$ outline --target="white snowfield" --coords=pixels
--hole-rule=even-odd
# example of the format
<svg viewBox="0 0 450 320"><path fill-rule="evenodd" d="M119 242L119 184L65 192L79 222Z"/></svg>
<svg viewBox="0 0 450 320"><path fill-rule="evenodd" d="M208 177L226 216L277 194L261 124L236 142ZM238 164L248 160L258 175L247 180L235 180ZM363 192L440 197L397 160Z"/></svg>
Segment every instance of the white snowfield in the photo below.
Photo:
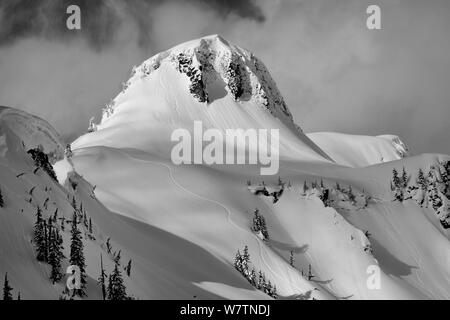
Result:
<svg viewBox="0 0 450 320"><path fill-rule="evenodd" d="M407 149L396 136L367 137L330 133L305 134L295 124L289 111L268 72L252 54L215 35L186 43L153 57L137 68L125 88L106 109L96 131L83 135L72 144L73 156L57 162L54 167L61 185L54 182L42 170L33 175L34 166L21 144L21 130L0 130L0 161L0 186L7 206L0 209L0 275L7 272L13 287L21 292L22 298L56 299L65 284L50 284L48 266L37 262L30 242L36 207L51 198L43 216L50 215L58 208L60 216L72 217L72 196L93 220L95 239L84 240L88 277L88 299L100 299L100 289L96 282L100 274L100 254L109 274L113 267L112 255L106 251L106 242L109 237L115 252L121 251L123 265L132 258L133 266L131 277L124 276L128 294L140 299L271 299L268 295L254 288L233 266L236 252L248 246L252 268L263 273L276 286L279 299L450 299L450 252L449 229L444 229L433 209L419 206L415 200L395 201L390 185L393 167L400 171L404 166L414 181L419 168L427 169L438 161L450 160L449 156L429 154L406 158ZM206 127L224 130L231 128L274 128L280 130L280 177L284 185L278 185L278 176L260 176L258 165L173 165L170 156L172 130L182 127L192 130L193 120L201 120ZM265 240L251 229L255 207L265 217L269 237ZM379 270L379 283L373 287L373 270ZM352 201L343 190L350 186L355 197ZM70 235L67 226L64 238L67 252ZM331 190L327 201L321 198L325 189ZM289 262L291 251L294 257L293 267ZM305 180L309 190L303 191Z"/></svg>
<svg viewBox="0 0 450 320"><path fill-rule="evenodd" d="M64 157L64 146L60 141L59 135L53 127L44 120L20 110L0 106L0 130L5 131L11 131L13 134L21 139L22 146L27 150L35 148L41 147L45 153L49 155L51 161L54 162L60 160ZM0 142L0 153L4 155L6 151L4 148L6 144Z"/></svg>
<svg viewBox="0 0 450 320"><path fill-rule="evenodd" d="M357 167L362 167L401 159L408 156L408 147L402 142L398 136L391 135L373 136L352 135L333 132L317 132L306 135L323 150L334 160L338 163L346 166Z"/></svg>

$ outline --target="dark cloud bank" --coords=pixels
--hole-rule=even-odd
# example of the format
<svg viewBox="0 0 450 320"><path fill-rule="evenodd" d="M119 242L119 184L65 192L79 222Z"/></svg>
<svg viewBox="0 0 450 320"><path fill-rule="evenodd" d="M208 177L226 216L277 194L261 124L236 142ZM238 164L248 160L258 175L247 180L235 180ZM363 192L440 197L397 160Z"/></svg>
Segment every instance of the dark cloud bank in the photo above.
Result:
<svg viewBox="0 0 450 320"><path fill-rule="evenodd" d="M133 0L0 0L0 104L14 106L46 118L68 139L85 131L88 120L92 115L99 115L101 107L118 93L121 82L128 78L130 68L158 52L184 41L215 33L221 34L229 40L251 50L264 61L271 71L298 123L307 131L335 131L373 135L388 133L397 134L410 145L414 153L435 152L450 154L450 142L448 131L450 127L450 57L448 53L450 49L450 1L383 0L375 1L382 9L382 30L370 31L365 27L367 6L373 2L356 0L328 1L324 0L246 1L193 0L187 1ZM79 5L82 12L82 31L70 31L66 29L66 8L71 4Z"/></svg>

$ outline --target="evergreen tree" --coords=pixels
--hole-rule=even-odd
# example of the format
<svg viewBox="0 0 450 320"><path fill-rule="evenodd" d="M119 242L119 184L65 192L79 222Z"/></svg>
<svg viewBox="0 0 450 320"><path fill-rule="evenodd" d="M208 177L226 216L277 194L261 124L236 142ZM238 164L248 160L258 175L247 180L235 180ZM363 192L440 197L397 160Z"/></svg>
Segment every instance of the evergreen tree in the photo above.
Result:
<svg viewBox="0 0 450 320"><path fill-rule="evenodd" d="M87 215L85 211L83 211L83 222L85 227L88 228L89 224L88 223Z"/></svg>
<svg viewBox="0 0 450 320"><path fill-rule="evenodd" d="M310 281L315 277L312 273L311 264L309 264L308 275L308 280Z"/></svg>
<svg viewBox="0 0 450 320"><path fill-rule="evenodd" d="M401 186L401 181L398 175L398 173L396 169L394 167L393 172L393 177L392 181L395 188L400 188Z"/></svg>
<svg viewBox="0 0 450 320"><path fill-rule="evenodd" d="M6 272L4 280L3 293L3 300L5 301L9 301L13 300L12 293L13 288L9 285L8 276Z"/></svg>
<svg viewBox="0 0 450 320"><path fill-rule="evenodd" d="M0 190L0 208L3 208L4 206L4 201L1 189Z"/></svg>
<svg viewBox="0 0 450 320"><path fill-rule="evenodd" d="M261 270L260 270L258 275L257 288L257 289L261 290L262 289L265 282L265 278Z"/></svg>
<svg viewBox="0 0 450 320"><path fill-rule="evenodd" d="M67 144L65 150L65 154L66 158L70 159L73 155L72 149L71 148L71 144Z"/></svg>
<svg viewBox="0 0 450 320"><path fill-rule="evenodd" d="M36 220L34 228L34 233L33 240L36 250L36 257L38 261L46 262L46 251L47 253L45 234L46 233L44 225L44 221L42 218L42 212L40 208L41 207L37 207L36 218Z"/></svg>
<svg viewBox="0 0 450 320"><path fill-rule="evenodd" d="M427 190L428 184L427 179L425 177L424 173L422 169L419 169L418 178L417 176L417 181L416 181L418 185L419 185L422 190Z"/></svg>
<svg viewBox="0 0 450 320"><path fill-rule="evenodd" d="M20 290L18 293L17 300L20 301L21 299L21 295Z"/></svg>
<svg viewBox="0 0 450 320"><path fill-rule="evenodd" d="M400 178L396 169L394 167L393 172L393 178L392 180L393 184L393 188L391 187L393 190L395 194L395 199L399 201L403 201L404 197L404 192L403 188L404 183L403 182L403 178Z"/></svg>
<svg viewBox="0 0 450 320"><path fill-rule="evenodd" d="M268 280L264 289L264 292L269 295L273 294L272 293L272 289L273 291L272 285L270 280Z"/></svg>
<svg viewBox="0 0 450 320"><path fill-rule="evenodd" d="M110 243L110 238L108 237L106 242L106 246L108 254L111 254L112 247Z"/></svg>
<svg viewBox="0 0 450 320"><path fill-rule="evenodd" d="M100 276L98 280L99 285L100 284L102 291L102 296L103 300L105 300L107 295L106 286L106 274L103 265L102 255L100 255L101 261L100 260L101 271Z"/></svg>
<svg viewBox="0 0 450 320"><path fill-rule="evenodd" d="M235 269L242 273L243 269L242 264L242 256L239 250L238 250L235 256L234 263L234 265Z"/></svg>
<svg viewBox="0 0 450 320"><path fill-rule="evenodd" d="M72 206L74 210L75 208L75 211L79 209L77 209L77 205L76 200L74 195L72 198Z"/></svg>
<svg viewBox="0 0 450 320"><path fill-rule="evenodd" d="M47 154L45 154L42 150L42 148L38 148L34 149L31 149L26 153L30 154L36 166L43 169L50 177L52 179L56 182L58 182L57 179L56 175L50 162Z"/></svg>
<svg viewBox="0 0 450 320"><path fill-rule="evenodd" d="M252 269L251 274L250 272L249 280L252 285L252 286L256 287L257 285L257 275L255 269Z"/></svg>
<svg viewBox="0 0 450 320"><path fill-rule="evenodd" d="M44 218L43 222L44 238L44 261L47 262L48 262L49 244L49 238L48 225L46 220Z"/></svg>
<svg viewBox="0 0 450 320"><path fill-rule="evenodd" d="M113 272L109 277L107 293L108 300L126 300L127 298L126 290L121 273L119 269L118 264L115 264L115 267Z"/></svg>
<svg viewBox="0 0 450 320"><path fill-rule="evenodd" d="M64 215L61 219L61 229L64 233L65 229L65 219Z"/></svg>
<svg viewBox="0 0 450 320"><path fill-rule="evenodd" d="M127 265L125 271L126 269L126 273L129 278L131 274L131 266L132 260L130 259Z"/></svg>
<svg viewBox="0 0 450 320"><path fill-rule="evenodd" d="M58 209L57 207L53 215L53 220L56 225L58 218Z"/></svg>
<svg viewBox="0 0 450 320"><path fill-rule="evenodd" d="M62 279L63 275L61 263L65 257L63 251L64 249L63 244L63 240L57 228L52 228L54 229L49 231L50 236L49 241L49 263L51 266L51 272L50 279L53 283L58 282Z"/></svg>
<svg viewBox="0 0 450 320"><path fill-rule="evenodd" d="M90 234L93 234L92 220L93 219L89 218L89 228L88 229Z"/></svg>
<svg viewBox="0 0 450 320"><path fill-rule="evenodd" d="M303 187L303 194L307 194L306 193L308 189L307 181L305 179Z"/></svg>
<svg viewBox="0 0 450 320"><path fill-rule="evenodd" d="M258 232L256 233L261 232L264 238L265 239L269 239L269 235L267 229L265 220L264 216L260 215L258 209L255 209L253 221L253 231Z"/></svg>
<svg viewBox="0 0 450 320"><path fill-rule="evenodd" d="M350 202L355 203L356 203L356 198L354 194L353 193L352 187L351 185L349 186L348 195Z"/></svg>
<svg viewBox="0 0 450 320"><path fill-rule="evenodd" d="M115 264L119 265L120 267L121 252L121 250L118 250L120 251L116 254L114 254L114 260Z"/></svg>
<svg viewBox="0 0 450 320"><path fill-rule="evenodd" d="M249 272L250 254L249 256L248 248L247 244L244 248L243 254L242 257L242 266L244 275L247 276Z"/></svg>
<svg viewBox="0 0 450 320"><path fill-rule="evenodd" d="M82 297L86 295L85 291L86 285L86 277L85 268L86 268L84 255L83 250L83 244L81 232L78 228L77 216L76 212L74 212L72 221L71 232L70 260L70 264L78 266L80 270L81 288L74 290L74 294L78 295L78 296Z"/></svg>
<svg viewBox="0 0 450 320"><path fill-rule="evenodd" d="M263 235L265 240L268 240L269 238L269 234L268 234L266 222L264 216L261 215L260 217L261 231Z"/></svg>
<svg viewBox="0 0 450 320"><path fill-rule="evenodd" d="M404 166L402 170L401 187L404 189L406 189L408 185L410 177L409 179L409 177L405 169L405 168Z"/></svg>
<svg viewBox="0 0 450 320"><path fill-rule="evenodd" d="M275 299L279 298L278 297L276 285L274 285L273 289L272 294L271 296Z"/></svg>

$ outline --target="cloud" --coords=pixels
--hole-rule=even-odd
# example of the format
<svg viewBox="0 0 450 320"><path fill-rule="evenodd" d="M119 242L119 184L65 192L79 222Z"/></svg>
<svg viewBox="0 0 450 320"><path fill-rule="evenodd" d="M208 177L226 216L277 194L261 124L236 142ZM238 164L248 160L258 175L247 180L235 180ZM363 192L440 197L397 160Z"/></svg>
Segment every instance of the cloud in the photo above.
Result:
<svg viewBox="0 0 450 320"><path fill-rule="evenodd" d="M450 119L450 91L447 87L450 82L450 40L448 36L450 22L447 18L450 8L450 2L438 0L426 2L400 0L394 1L380 0L383 30L369 31L366 27L366 9L370 2L353 0L331 2L323 0L208 1L204 0L170 1L129 0L67 1L37 0L33 1L3 0L0 4L0 104L21 108L46 118L67 137L73 137L86 130L87 123L91 115L98 115L102 106L118 93L121 81L127 80L130 68L157 53L179 43L210 34L220 33L229 40L254 52L269 68L297 121L307 131L335 131L374 135L388 133L397 134L410 145L415 153L428 152L450 153L450 142L447 138ZM65 27L65 4L80 4L82 10L83 28L81 32L70 32Z"/></svg>
<svg viewBox="0 0 450 320"><path fill-rule="evenodd" d="M233 15L237 15L241 18L264 22L264 17L260 9L250 1L234 0L229 1L211 0L190 0L186 1L176 0L165 1L161 0L133 0L129 1L109 0L32 0L3 0L0 4L0 10L4 12L3 18L0 22L0 46L8 45L21 39L32 36L40 36L48 39L69 40L84 38L90 46L100 49L114 44L114 36L126 16L131 17L136 28L141 45L148 45L147 36L153 25L153 19L154 15L152 11L166 5L195 5L199 12L211 11L223 18ZM71 5L78 5L82 11L83 32L72 32L66 28L66 9ZM178 18L184 14L181 10L178 14Z"/></svg>

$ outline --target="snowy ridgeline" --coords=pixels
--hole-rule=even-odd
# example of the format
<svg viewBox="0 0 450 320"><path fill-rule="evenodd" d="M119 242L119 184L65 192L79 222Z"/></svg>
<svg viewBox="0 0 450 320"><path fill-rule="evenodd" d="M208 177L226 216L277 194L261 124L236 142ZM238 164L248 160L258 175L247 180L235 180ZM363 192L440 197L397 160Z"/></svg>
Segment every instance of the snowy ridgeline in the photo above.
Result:
<svg viewBox="0 0 450 320"><path fill-rule="evenodd" d="M443 228L450 229L450 161L440 161L430 167L425 174L422 168L418 170L416 177L412 179L403 166L401 176L394 167L390 184L393 198L392 201L398 201L402 202L407 200L412 199L421 207L433 209ZM355 192L350 184L347 188L340 186L339 182L336 182L335 186L326 186L321 178L320 183L313 181L309 186L306 180L300 193L304 198L315 197L321 200L325 207L332 207L337 210L351 210L351 208L358 210L362 210L368 207L370 203L375 203L380 200L375 196L368 194L363 190L360 192ZM247 182L248 188L253 194L265 196L271 198L274 204L279 201L286 187L286 183L282 182L280 178L277 186L268 186L263 182L257 185L252 185L250 181ZM292 188L290 181L287 185L288 190Z"/></svg>

